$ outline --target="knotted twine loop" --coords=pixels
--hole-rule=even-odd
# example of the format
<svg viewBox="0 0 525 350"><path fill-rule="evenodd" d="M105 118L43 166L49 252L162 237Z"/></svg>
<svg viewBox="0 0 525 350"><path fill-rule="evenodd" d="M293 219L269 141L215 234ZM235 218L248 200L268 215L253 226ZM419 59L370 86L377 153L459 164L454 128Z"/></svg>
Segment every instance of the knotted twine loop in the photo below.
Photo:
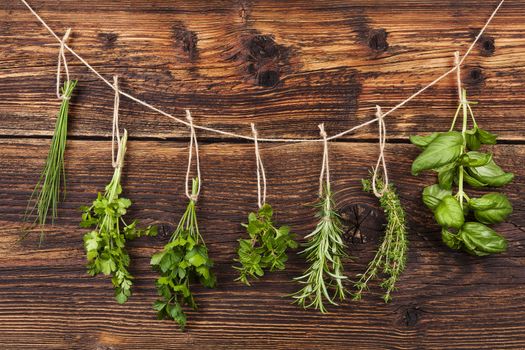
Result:
<svg viewBox="0 0 525 350"><path fill-rule="evenodd" d="M327 134L324 127L324 122L318 125L320 131L320 135L323 139L324 150L323 151L323 162L319 179L319 197L323 197L323 177L326 181L326 188L325 186L326 191L330 191L330 174L329 170L328 149L328 145ZM325 175L326 172L326 177Z"/></svg>
<svg viewBox="0 0 525 350"><path fill-rule="evenodd" d="M384 152L385 147L386 143L386 127L382 111L380 106L376 104L376 116L378 121L379 137L379 154L378 159L373 171L372 180L372 187L374 195L378 198L381 198L387 189L389 184L388 175L385 159ZM380 165L382 165L383 179L384 184L382 190L380 191L377 189L376 182L378 175Z"/></svg>
<svg viewBox="0 0 525 350"><path fill-rule="evenodd" d="M461 72L460 67L461 69L461 63L459 51L454 52L454 63L456 66L456 75L457 81L458 93L459 101L462 103L466 103L464 95L462 91Z"/></svg>
<svg viewBox="0 0 525 350"><path fill-rule="evenodd" d="M119 109L120 97L118 83L118 76L114 75L114 90L115 92L114 101L112 133L112 164L113 168L122 167L122 159L121 155L122 149L122 144L120 136L119 127ZM117 149L116 156L115 153L115 145Z"/></svg>
<svg viewBox="0 0 525 350"><path fill-rule="evenodd" d="M265 172L263 163L260 154L258 143L258 134L254 123L251 123L251 127L254 140L256 160L257 166L257 178L258 200L258 205L260 209L266 202L266 189L267 189ZM261 193L261 177L262 179L262 196Z"/></svg>
<svg viewBox="0 0 525 350"><path fill-rule="evenodd" d="M189 110L186 110L186 117L190 125L190 139L189 150L188 165L185 180L185 188L186 196L191 200L196 202L198 198L200 192L201 186L201 176L199 158L198 146L195 129L193 123L193 119ZM188 184L190 179L190 175L192 160L192 153L193 147L195 147L195 151L197 174L198 186L196 194L190 193Z"/></svg>
<svg viewBox="0 0 525 350"><path fill-rule="evenodd" d="M70 77L67 62L65 56L65 51L64 47L69 37L71 32L71 28L68 28L66 32L60 42L60 47L58 57L57 71L56 82L56 90L57 98L64 100L69 98L64 96L60 93L61 83L61 67L63 62L67 85L70 81Z"/></svg>

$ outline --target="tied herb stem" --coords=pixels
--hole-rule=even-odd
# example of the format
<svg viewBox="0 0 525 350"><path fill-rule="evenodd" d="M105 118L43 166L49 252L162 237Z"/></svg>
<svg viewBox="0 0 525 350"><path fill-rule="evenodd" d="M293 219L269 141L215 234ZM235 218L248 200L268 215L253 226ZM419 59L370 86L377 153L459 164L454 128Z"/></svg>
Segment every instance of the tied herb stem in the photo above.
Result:
<svg viewBox="0 0 525 350"><path fill-rule="evenodd" d="M153 305L159 319L171 319L177 322L182 331L186 327L187 318L182 306L186 305L197 310L197 304L190 289L191 283L198 280L204 287L213 288L216 284L216 278L212 271L213 262L209 257L205 243L199 231L196 212L196 200L190 199L185 211L170 239L162 251L153 255L150 263L161 275L156 281L157 290L160 297ZM192 198L198 194L198 177L192 180Z"/></svg>
<svg viewBox="0 0 525 350"><path fill-rule="evenodd" d="M65 198L66 177L65 172L64 157L67 140L68 120L70 98L77 83L76 79L68 82L66 81L61 89L62 95L63 96L59 112L58 112L53 135L45 164L38 181L31 195L26 212L26 220L34 214L36 209L36 217L34 222L42 226L46 224L50 210L52 224L57 217L57 209L58 203L61 199L61 191ZM43 231L39 240L42 242L43 238ZM33 207L30 206L34 199Z"/></svg>
<svg viewBox="0 0 525 350"><path fill-rule="evenodd" d="M416 175L429 169L438 173L438 183L425 188L422 195L424 204L433 211L436 222L442 227L441 236L443 241L449 248L457 250L461 249L473 255L480 256L503 252L507 247L507 240L487 225L503 222L512 212L512 205L504 194L495 192L488 193L478 198L470 198L465 191L465 185L475 188L498 187L505 185L513 180L514 174L503 171L496 163L491 153L479 151L482 145L495 145L497 136L478 127L470 105L475 103L467 100L466 92L463 88L457 109L450 128L447 132L437 132L427 136L411 136L410 141L424 151L412 163L412 173ZM462 111L461 131L454 130L456 121ZM468 129L469 115L472 121L472 128ZM457 193L453 193L454 185L457 185Z"/></svg>
<svg viewBox="0 0 525 350"><path fill-rule="evenodd" d="M331 304L336 305L335 299L344 300L346 291L343 285L343 280L347 278L343 272L343 268L342 259L346 257L345 246L342 237L343 232L341 220L337 212L333 209L335 205L330 188L324 188L322 197L317 205L319 211L317 215L320 219L314 231L305 237L308 241L305 245L305 249L299 253L305 256L307 261L310 265L302 276L295 278L304 287L292 295L296 303L304 308L313 307L323 313L327 312L324 302L326 301Z"/></svg>
<svg viewBox="0 0 525 350"><path fill-rule="evenodd" d="M128 270L130 263L130 258L126 248L126 242L141 236L154 236L158 233L156 226L149 226L145 229L138 229L136 219L130 225L124 221L123 217L132 203L130 199L119 197L122 191L121 180L123 159L126 149L127 133L125 130L121 142L121 150L118 162L119 166L115 168L111 181L105 188L104 194L99 193L96 199L91 206L81 208L83 212L80 226L85 228L94 227L92 231L85 234L83 239L88 262L88 273L93 276L99 274L110 275L115 289L115 297L118 303L125 303L130 296L133 277Z"/></svg>
<svg viewBox="0 0 525 350"><path fill-rule="evenodd" d="M368 289L368 283L382 273L389 277L385 277L380 285L384 291L383 299L388 303L392 298L391 294L395 289L395 285L405 267L407 257L408 245L405 212L402 206L395 188L391 183L385 188L385 184L383 180L378 177L376 184L378 190L384 194L380 199L380 204L385 213L387 221L385 228L385 236L374 258L369 264L366 271L362 274L358 275L359 279L354 285L357 291L353 296L353 300L360 300L364 291ZM364 191L371 193L372 189L371 179L362 180Z"/></svg>

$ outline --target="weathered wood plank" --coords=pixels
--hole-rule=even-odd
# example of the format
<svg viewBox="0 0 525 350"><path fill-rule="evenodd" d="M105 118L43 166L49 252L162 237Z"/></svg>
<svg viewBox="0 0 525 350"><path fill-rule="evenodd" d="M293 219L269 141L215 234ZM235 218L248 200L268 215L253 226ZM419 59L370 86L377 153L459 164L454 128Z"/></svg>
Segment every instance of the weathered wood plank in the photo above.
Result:
<svg viewBox="0 0 525 350"><path fill-rule="evenodd" d="M69 0L58 3L54 1L40 1L32 4L60 34L68 27L73 27L72 46L107 77L119 73L123 88L167 111L183 117L183 108L191 108L198 123L235 132L249 134L249 122L257 122L262 137L317 137L317 123L324 121L332 134L344 130L372 117L375 104L391 107L446 70L452 64L452 53L458 49L464 52L495 6L495 1L408 1L351 1L298 1L293 3L278 1L152 1L99 1L83 4ZM50 135L58 103L54 95L54 87L57 47L54 41L18 0L7 0L0 3L0 102L0 135ZM523 140L525 126L520 121L525 111L524 66L525 8L520 1L507 1L466 64L462 76L472 99L481 102L476 109L479 122L508 140ZM455 79L451 76L389 119L389 132L392 137L403 138L413 133L441 130L449 124L455 107ZM75 61L70 61L73 76L81 81L72 103L71 136L106 136L110 131L112 93ZM187 135L187 129L124 99L121 112L122 122L135 137L178 137ZM367 139L375 136L375 128L371 127L348 137ZM219 137L206 133L203 137Z"/></svg>
<svg viewBox="0 0 525 350"><path fill-rule="evenodd" d="M286 296L298 287L290 280L305 268L304 260L292 254L287 271L271 274L249 288L233 282L235 275L232 266L237 240L243 233L239 224L256 205L255 164L252 145L217 143L200 145L204 186L199 205L200 224L216 266L219 283L217 290L196 289L201 311L190 312L188 332L181 334L171 322L156 320L150 305L155 300L154 275L149 266L149 258L168 238L163 236L131 242L132 271L137 277L133 296L125 306L118 306L113 300L109 279L89 277L85 272L78 207L90 202L111 176L109 143L104 141L72 141L67 150L68 198L60 207L60 218L54 227L47 227L45 245L37 247L38 231L22 242L16 241L22 232L20 223L26 203L47 150L48 140L4 140L0 142L0 221L0 347L8 349L181 349L191 347L202 349L332 348L389 349L451 348L458 349L509 349L525 347L525 312L521 306L525 301L524 243L525 209L522 199L525 188L523 162L525 146L503 144L492 149L507 170L517 172L516 180L504 189L516 209L507 223L498 225L498 230L509 239L509 251L503 254L481 259L450 251L441 244L437 228L432 222L430 213L420 203L419 190L432 176L413 177L409 175L410 162L418 151L413 146L388 144L387 161L408 213L410 228L410 249L408 265L392 304L385 305L377 294L369 294L359 303L348 301L325 316L293 306ZM132 215L146 222L163 222L168 227L178 218L184 207L183 182L187 152L185 143L130 141L123 183L126 195L134 201ZM264 145L262 151L269 182L269 202L277 209L277 221L290 224L302 238L315 224L312 208L303 204L315 201L321 159L320 144L292 144L288 145ZM348 216L353 205L373 212L361 229L366 242L349 241L349 252L356 258L346 264L350 277L361 272L378 244L382 219L374 198L361 192L359 181L375 161L377 146L373 144L341 142L330 145L331 174L341 211Z"/></svg>

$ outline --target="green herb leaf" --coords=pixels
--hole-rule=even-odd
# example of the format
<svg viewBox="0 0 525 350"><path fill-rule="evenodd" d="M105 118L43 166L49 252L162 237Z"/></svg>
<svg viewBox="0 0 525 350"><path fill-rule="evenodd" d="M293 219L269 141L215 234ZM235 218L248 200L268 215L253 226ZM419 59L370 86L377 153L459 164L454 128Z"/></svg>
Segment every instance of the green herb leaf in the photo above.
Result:
<svg viewBox="0 0 525 350"><path fill-rule="evenodd" d="M513 209L511 204L505 195L498 193L490 193L478 198L474 198L469 201L469 205L474 211L475 218L480 222L486 224L493 224L502 222L511 214Z"/></svg>
<svg viewBox="0 0 525 350"><path fill-rule="evenodd" d="M490 186L498 187L507 184L513 180L514 176L512 173L506 173L491 159L488 163L482 166L474 167L469 167L468 171L471 176L477 180Z"/></svg>
<svg viewBox="0 0 525 350"><path fill-rule="evenodd" d="M441 232L442 234L442 240L448 247L452 249L457 250L461 248L462 244L461 238L456 234L451 233L451 232L446 229L443 228Z"/></svg>
<svg viewBox="0 0 525 350"><path fill-rule="evenodd" d="M412 165L412 174L416 175L425 170L428 170L440 167L444 165L455 161L461 153L462 149L463 138L461 133L454 131L450 131L448 132L439 134L424 150L414 161Z"/></svg>
<svg viewBox="0 0 525 350"><path fill-rule="evenodd" d="M429 208L434 211L441 202L443 198L452 194L452 191L441 188L438 184L435 184L430 186L425 187L422 194L422 198L425 205Z"/></svg>
<svg viewBox="0 0 525 350"><path fill-rule="evenodd" d="M472 167L477 167L485 165L489 163L492 159L492 154L478 152L474 151L470 151L462 156L460 161L461 165Z"/></svg>
<svg viewBox="0 0 525 350"><path fill-rule="evenodd" d="M459 229L463 225L464 221L464 217L463 210L460 205L456 198L450 195L444 197L436 208L435 213L435 219L442 227L447 228L451 227Z"/></svg>
<svg viewBox="0 0 525 350"><path fill-rule="evenodd" d="M424 148L428 146L431 142L435 140L440 133L435 132L431 134L426 136L420 136L416 135L410 136L409 141L413 144L419 147Z"/></svg>
<svg viewBox="0 0 525 350"><path fill-rule="evenodd" d="M472 255L483 256L495 253L499 253L505 251L507 247L507 241L493 230L483 224L476 222L466 222L459 232L459 234L464 244L465 250Z"/></svg>

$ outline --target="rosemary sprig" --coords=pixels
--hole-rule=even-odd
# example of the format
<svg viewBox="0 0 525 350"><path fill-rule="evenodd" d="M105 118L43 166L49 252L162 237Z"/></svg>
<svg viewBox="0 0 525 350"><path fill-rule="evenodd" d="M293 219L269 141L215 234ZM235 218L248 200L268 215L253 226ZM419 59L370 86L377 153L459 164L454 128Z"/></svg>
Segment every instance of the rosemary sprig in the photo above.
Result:
<svg viewBox="0 0 525 350"><path fill-rule="evenodd" d="M93 276L101 273L112 276L112 280L115 290L115 297L118 303L125 303L131 294L131 289L133 276L129 272L130 258L126 250L126 241L142 236L154 236L158 233L156 226L149 226L145 229L138 229L136 220L128 225L122 218L132 203L129 199L121 197L122 188L120 182L124 155L126 150L127 132L125 131L121 141L121 150L118 162L119 166L115 168L113 176L110 182L105 188L105 194L99 193L97 198L90 207L82 207L83 212L80 226L85 228L94 227L92 231L85 234L83 239L88 262L88 273Z"/></svg>
<svg viewBox="0 0 525 350"><path fill-rule="evenodd" d="M395 289L395 285L405 267L407 256L408 244L405 217L405 212L402 206L394 186L390 183L385 189L385 182L380 178L376 178L376 186L378 191L383 193L383 196L379 199L380 205L385 212L387 223L385 227L385 236L374 258L369 264L367 270L362 274L358 275L359 279L354 285L357 290L353 295L353 300L360 300L364 290L368 290L368 282L382 273L389 277L385 277L380 285L385 291L383 298L387 303L392 299L391 294ZM363 179L362 182L364 191L368 192L372 192L372 184L370 179Z"/></svg>
<svg viewBox="0 0 525 350"><path fill-rule="evenodd" d="M60 200L61 191L65 195L65 187L66 179L65 175L64 156L67 139L68 119L69 103L73 90L77 84L77 80L65 81L61 90L63 98L56 120L54 132L51 143L43 170L29 200L25 216L26 220L36 211L36 216L34 223L45 225L50 208L51 210L52 223L57 218L57 205ZM31 208L32 199L36 200ZM41 242L43 238L43 231L40 238ZM60 189L63 184L63 191Z"/></svg>
<svg viewBox="0 0 525 350"><path fill-rule="evenodd" d="M156 283L158 293L161 298L154 303L153 308L157 311L158 319L174 319L183 331L186 324L186 315L182 308L185 304L197 310L197 305L190 290L190 283L196 280L206 287L211 288L215 287L216 279L211 270L213 263L209 256L205 243L199 231L196 213L196 201L192 198L187 206L186 210L171 238L162 251L153 255L151 259L151 265L161 274ZM192 180L192 196L196 196L198 189L198 178Z"/></svg>
<svg viewBox="0 0 525 350"><path fill-rule="evenodd" d="M313 307L323 313L327 312L324 305L324 301L337 305L334 299L338 298L342 301L345 297L346 291L343 285L343 280L347 278L343 273L343 268L342 259L348 256L344 251L345 247L342 237L343 231L340 217L334 209L335 204L329 186L324 188L323 195L316 206L320 209L317 215L320 219L314 231L305 237L308 240L303 251L299 253L305 256L307 261L310 265L303 275L294 279L304 286L298 291L292 295L296 303L304 308ZM333 292L333 296L329 293Z"/></svg>

